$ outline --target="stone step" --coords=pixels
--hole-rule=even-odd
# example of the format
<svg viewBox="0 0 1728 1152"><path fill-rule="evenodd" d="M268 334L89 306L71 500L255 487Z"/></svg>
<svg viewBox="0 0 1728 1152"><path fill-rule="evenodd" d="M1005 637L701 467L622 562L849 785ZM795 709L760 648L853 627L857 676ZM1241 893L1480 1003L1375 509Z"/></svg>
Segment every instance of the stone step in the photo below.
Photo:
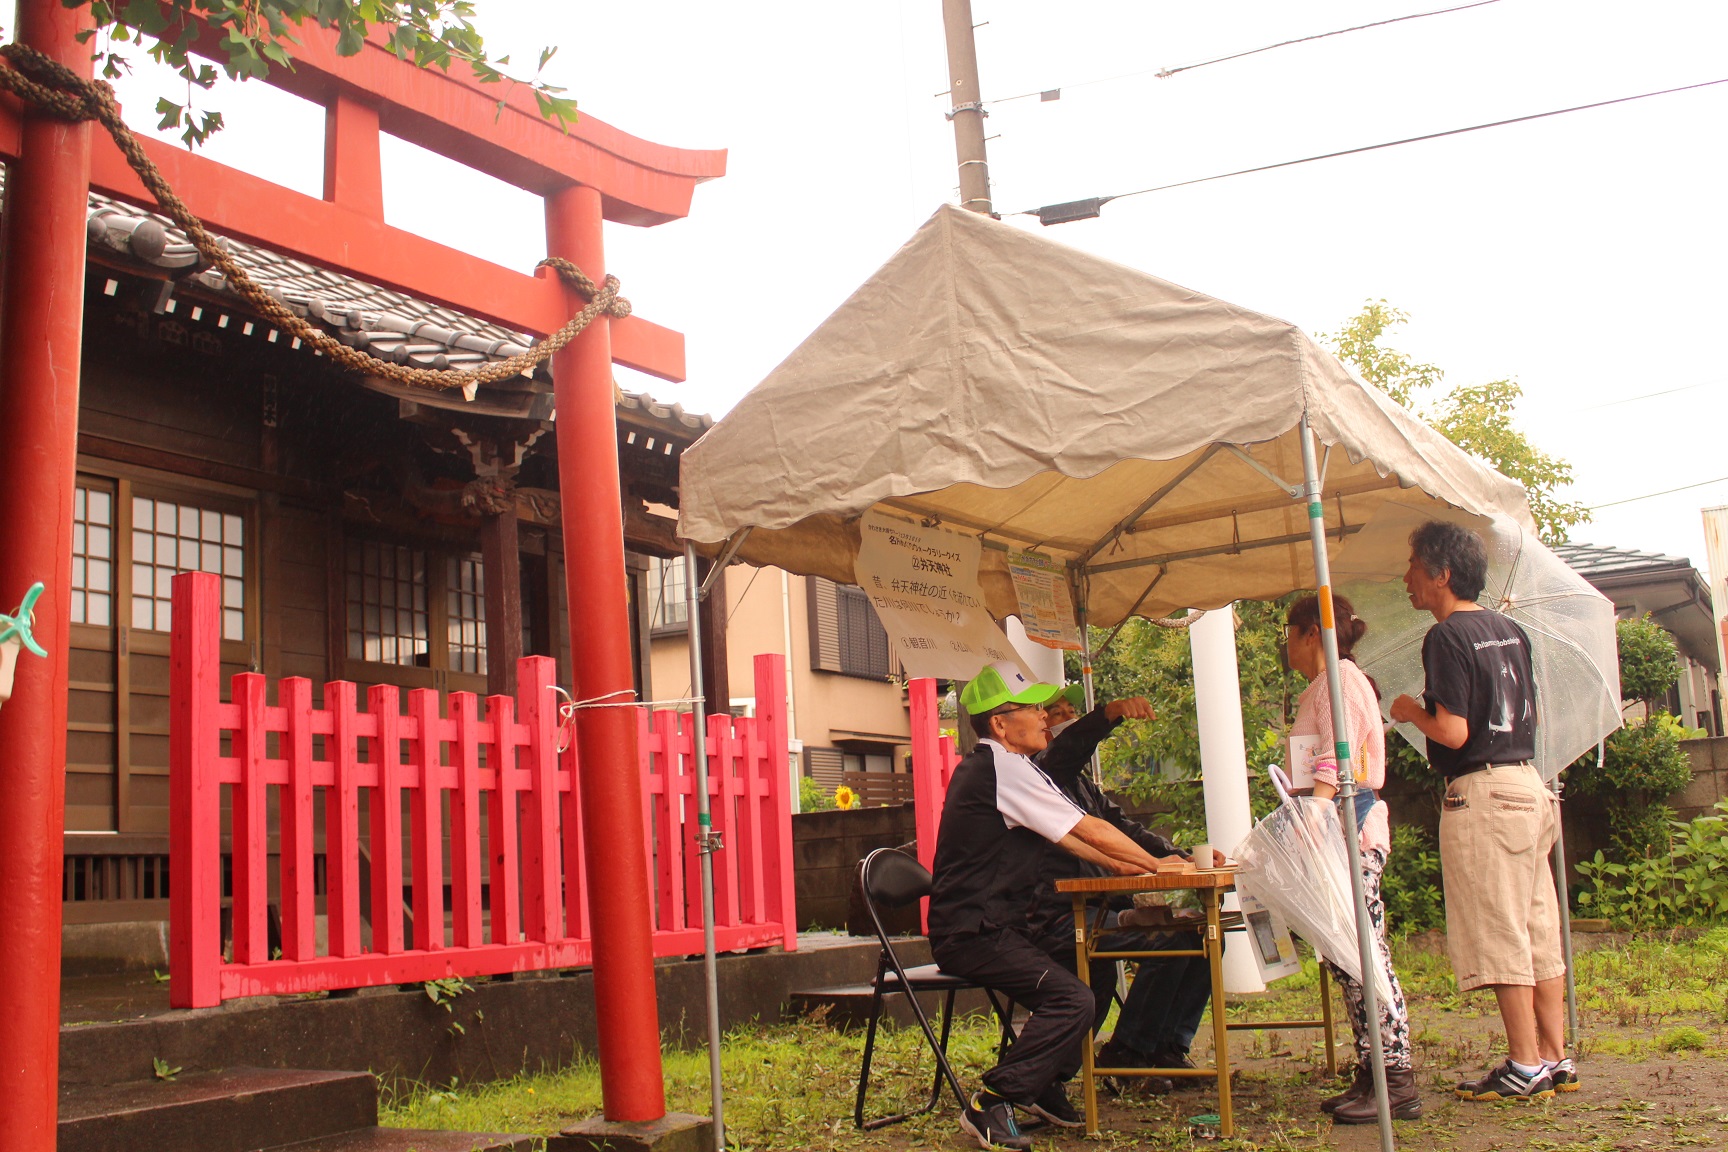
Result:
<svg viewBox="0 0 1728 1152"><path fill-rule="evenodd" d="M870 984L863 983L790 991L786 1013L795 1018L820 1014L825 1024L842 1030L867 1027L872 993ZM883 1017L903 1027L916 1027L916 1020L903 995L895 994L883 998ZM982 991L970 988L956 995L954 1010L956 1017L973 1013L989 1013L990 1006ZM921 993L918 998L933 1026L939 1028L943 995L936 993Z"/></svg>
<svg viewBox="0 0 1728 1152"><path fill-rule="evenodd" d="M184 1074L174 1079L62 1088L59 1104L58 1152L243 1152L368 1128L377 1125L376 1081L370 1073L237 1068L222 1071Z"/></svg>
<svg viewBox="0 0 1728 1152"><path fill-rule="evenodd" d="M272 1148L267 1152L532 1152L544 1138L526 1135L479 1133L373 1127L369 1127Z"/></svg>

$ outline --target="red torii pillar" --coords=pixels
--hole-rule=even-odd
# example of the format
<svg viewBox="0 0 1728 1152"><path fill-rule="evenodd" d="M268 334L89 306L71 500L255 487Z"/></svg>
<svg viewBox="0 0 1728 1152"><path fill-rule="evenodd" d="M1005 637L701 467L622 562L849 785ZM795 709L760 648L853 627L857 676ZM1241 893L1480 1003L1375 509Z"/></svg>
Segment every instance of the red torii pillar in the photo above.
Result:
<svg viewBox="0 0 1728 1152"><path fill-rule="evenodd" d="M609 1121L653 1121L666 1115L652 946L648 861L634 709L602 707L579 711L576 725L593 947L593 973L604 1112ZM559 475L574 696L622 703L634 699L610 327L603 314L553 357ZM599 285L605 274L601 193L577 184L546 195L548 253L571 260ZM565 291L572 315L588 303L568 286Z"/></svg>
<svg viewBox="0 0 1728 1152"><path fill-rule="evenodd" d="M10 612L35 580L45 582L35 633L49 658L21 658L12 699L0 711L0 972L0 1080L9 1090L0 1114L0 1147L10 1152L52 1152L56 1145L61 917L72 507L75 472L91 130L25 108L18 161L8 174L0 342L0 493L6 509L0 523L0 600ZM87 9L66 10L60 0L19 0L18 39L89 78L92 72L91 49L74 38L87 21Z"/></svg>

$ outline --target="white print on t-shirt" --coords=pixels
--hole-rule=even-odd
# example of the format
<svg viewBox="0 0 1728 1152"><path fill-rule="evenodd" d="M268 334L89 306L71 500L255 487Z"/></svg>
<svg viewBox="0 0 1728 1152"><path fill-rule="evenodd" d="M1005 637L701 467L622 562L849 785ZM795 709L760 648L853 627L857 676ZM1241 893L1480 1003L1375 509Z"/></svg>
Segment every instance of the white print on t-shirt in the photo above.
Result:
<svg viewBox="0 0 1728 1152"><path fill-rule="evenodd" d="M1501 647L1522 644L1520 639L1514 637L1473 642L1473 649L1477 651L1490 647Z"/></svg>
<svg viewBox="0 0 1728 1152"><path fill-rule="evenodd" d="M994 740L987 739L979 741L992 750L996 777L996 805L1008 829L1026 827L1052 843L1058 842L1080 822L1084 814L1033 761L1026 756L1011 752Z"/></svg>
<svg viewBox="0 0 1728 1152"><path fill-rule="evenodd" d="M1513 695L1522 695L1518 690L1517 670L1510 665L1503 665L1500 670L1501 678L1511 680L1511 687L1503 686L1497 695L1495 712L1488 725L1491 732L1513 732L1514 722L1511 713L1511 700ZM1522 711L1527 716L1530 710L1530 701L1526 697ZM1496 644L1517 643L1516 640L1491 642ZM1478 649L1485 645L1477 644Z"/></svg>

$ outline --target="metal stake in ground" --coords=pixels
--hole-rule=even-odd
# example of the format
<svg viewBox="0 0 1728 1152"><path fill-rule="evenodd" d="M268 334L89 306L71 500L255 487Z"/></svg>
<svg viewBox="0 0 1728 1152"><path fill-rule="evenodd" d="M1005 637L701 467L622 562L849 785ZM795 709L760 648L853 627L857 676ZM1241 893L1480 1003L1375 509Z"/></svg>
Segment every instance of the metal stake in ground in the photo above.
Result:
<svg viewBox="0 0 1728 1152"><path fill-rule="evenodd" d="M685 543L685 590L687 610L686 631L690 663L692 690L693 753L696 765L696 805L699 830L696 838L700 863L706 995L714 1152L726 1152L721 1057L722 1038L719 1012L714 911L713 853L723 847L718 833L712 830L706 749L706 716L700 633L700 610L702 594L696 581L697 563L693 545Z"/></svg>

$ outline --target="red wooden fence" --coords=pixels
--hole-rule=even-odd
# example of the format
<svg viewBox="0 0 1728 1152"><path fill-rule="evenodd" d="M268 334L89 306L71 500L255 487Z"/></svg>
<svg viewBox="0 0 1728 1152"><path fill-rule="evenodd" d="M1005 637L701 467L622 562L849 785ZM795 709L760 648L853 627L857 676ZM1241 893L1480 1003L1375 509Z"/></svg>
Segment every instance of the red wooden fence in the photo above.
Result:
<svg viewBox="0 0 1728 1152"><path fill-rule="evenodd" d="M450 693L447 714L435 689L412 689L404 715L395 686L371 686L362 712L352 682L326 682L323 709L313 709L310 680L282 679L271 706L265 676L248 672L232 677L231 703L220 700L220 579L189 572L174 578L171 705L170 894L171 1001L175 1007L208 1007L232 998L587 965L591 959L580 798L581 773L573 748L559 753L554 660L534 656L519 661L517 698ZM773 944L796 948L783 657L756 657L757 718L709 717L707 744L714 825L725 839L715 861L717 947L724 951ZM702 951L691 715L642 710L639 742L647 827L651 835L656 956L684 955ZM323 814L327 948L316 947L315 831ZM231 843L232 957L224 959L221 926L225 810ZM280 956L269 945L270 842L279 847ZM362 841L370 871L370 937L362 932ZM404 932L404 888L413 928Z"/></svg>
<svg viewBox="0 0 1728 1152"><path fill-rule="evenodd" d="M937 700L936 681L928 677L910 680L908 687L915 804L915 832L919 859L927 869L933 866L937 830L948 785L959 758L954 739L941 734Z"/></svg>

